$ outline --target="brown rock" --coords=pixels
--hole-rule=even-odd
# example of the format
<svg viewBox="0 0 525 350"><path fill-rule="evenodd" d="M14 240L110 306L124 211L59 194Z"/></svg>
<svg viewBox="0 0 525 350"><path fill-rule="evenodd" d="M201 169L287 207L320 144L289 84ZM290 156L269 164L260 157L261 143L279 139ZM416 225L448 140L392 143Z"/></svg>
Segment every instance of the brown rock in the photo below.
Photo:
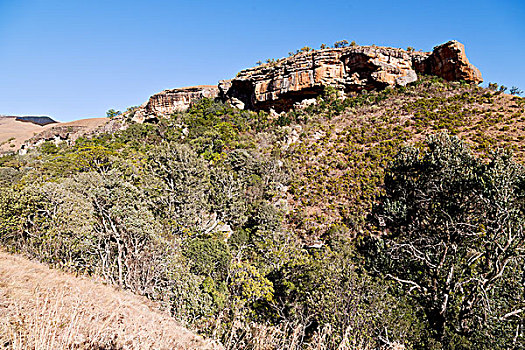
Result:
<svg viewBox="0 0 525 350"><path fill-rule="evenodd" d="M417 80L417 73L438 75L447 80L463 80L473 83L478 83L482 80L479 71L469 63L465 55L463 44L453 41L434 48L433 53L414 52L393 48L370 46L362 46L326 49L302 53L261 66L243 70L233 79L219 82L220 97L237 107L258 110L262 109L267 110L273 109L279 112L288 110L303 100L314 98L323 92L326 86L331 86L345 93L362 90L383 89L389 86L404 85Z"/></svg>
<svg viewBox="0 0 525 350"><path fill-rule="evenodd" d="M257 110L261 109L281 111L289 109L296 103L306 99L314 98L320 94L326 86L332 86L343 92L376 89L382 89L388 86L403 85L417 80L417 75L412 66L412 56L407 52L400 49L364 46L362 47L334 48L302 53L278 61L278 62L244 70L239 73L235 79L220 82L219 86L221 97L235 105Z"/></svg>
<svg viewBox="0 0 525 350"><path fill-rule="evenodd" d="M133 120L137 122L143 122L150 118L160 116L168 116L174 113L184 111L190 107L192 103L203 98L216 98L218 95L218 90L217 86L207 85L203 85L197 86L165 90L150 97L148 101L138 108L131 112L133 115Z"/></svg>
<svg viewBox="0 0 525 350"><path fill-rule="evenodd" d="M483 81L480 71L470 63L466 56L464 45L456 41L450 41L446 43L435 47L432 54L427 58L423 60L419 60L419 64L415 63L416 68L419 72L439 76L449 81L458 81L462 80L469 83L473 83L477 84Z"/></svg>
<svg viewBox="0 0 525 350"><path fill-rule="evenodd" d="M144 104L138 108L126 114L138 123L186 110L192 103L205 97L210 98L217 97L237 108L281 112L302 105L301 101L315 99L329 86L335 88L344 94L364 90L383 89L389 86L403 86L417 80L417 74L430 74L439 76L447 80L463 80L470 83L478 83L482 81L480 72L467 59L463 45L456 41L452 41L434 48L433 52L417 52L394 48L370 46L355 46L343 48L331 48L301 53L271 63L241 71L233 79L220 81L218 86L198 86L167 90L154 95Z"/></svg>

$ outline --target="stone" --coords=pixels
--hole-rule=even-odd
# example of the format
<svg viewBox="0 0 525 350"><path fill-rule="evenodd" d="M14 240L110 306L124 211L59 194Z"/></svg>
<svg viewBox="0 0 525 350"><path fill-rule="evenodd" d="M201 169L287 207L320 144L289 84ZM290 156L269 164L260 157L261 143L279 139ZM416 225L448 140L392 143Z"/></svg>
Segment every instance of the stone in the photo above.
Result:
<svg viewBox="0 0 525 350"><path fill-rule="evenodd" d="M232 79L219 81L218 86L205 85L165 90L150 97L148 101L141 106L123 114L136 122L141 123L155 120L160 117L187 110L194 102L204 98L217 98L239 109L274 111L276 115L291 109L301 109L309 105L329 87L335 88L343 98L349 94L365 90L379 90L389 87L404 86L417 80L419 74L437 75L448 81L463 81L476 84L482 82L481 73L467 59L463 45L456 41L451 41L434 48L433 52L418 52L396 48L369 46L353 46L341 48L330 48L304 52L266 64L241 71Z"/></svg>
<svg viewBox="0 0 525 350"><path fill-rule="evenodd" d="M148 121L153 120L159 116L168 116L177 112L182 112L186 110L195 102L203 98L210 98L215 99L218 95L219 91L217 86L207 85L197 86L187 87L165 90L150 97L148 101L139 107L129 112L124 113L131 116L132 120L136 122L141 123Z"/></svg>
<svg viewBox="0 0 525 350"><path fill-rule="evenodd" d="M423 60L416 60L415 66L418 71L425 74L437 75L448 81L463 81L477 84L483 81L480 71L476 67L471 64L466 56L464 45L456 41L450 41L446 43L435 47L431 55Z"/></svg>
<svg viewBox="0 0 525 350"><path fill-rule="evenodd" d="M480 71L469 63L464 50L464 46L456 41L452 41L435 48L433 52L417 52L394 48L370 46L356 46L341 48L331 48L300 53L271 63L241 71L234 79L219 81L219 97L224 101L230 102L232 106L255 110L274 110L280 113L302 105L301 101L314 99L322 93L326 87L331 86L345 94L363 90L380 90L390 86L402 86L418 80L417 74L430 74L437 75L447 80L463 80L469 83L478 83L482 81Z"/></svg>

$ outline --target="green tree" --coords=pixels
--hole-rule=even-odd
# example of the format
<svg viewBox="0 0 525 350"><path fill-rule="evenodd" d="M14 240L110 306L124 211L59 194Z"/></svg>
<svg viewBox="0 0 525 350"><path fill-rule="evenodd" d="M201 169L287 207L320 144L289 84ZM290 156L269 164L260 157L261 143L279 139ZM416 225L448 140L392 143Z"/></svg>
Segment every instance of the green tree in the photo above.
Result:
<svg viewBox="0 0 525 350"><path fill-rule="evenodd" d="M40 146L40 150L42 153L50 155L58 153L59 149L56 145L56 144L50 141L46 141Z"/></svg>
<svg viewBox="0 0 525 350"><path fill-rule="evenodd" d="M122 112L117 110L111 109L106 112L107 119L108 118L113 118L117 116L122 114Z"/></svg>
<svg viewBox="0 0 525 350"><path fill-rule="evenodd" d="M447 349L514 349L524 347L523 318L525 310L524 283L525 173L523 167L514 162L507 153L495 153L488 163L474 156L458 138L440 134L428 138L426 150L410 147L402 150L388 170L385 180L386 193L375 213L379 225L390 233L384 240L382 269L387 276L403 285L408 293L425 311L433 340Z"/></svg>
<svg viewBox="0 0 525 350"><path fill-rule="evenodd" d="M511 87L509 91L511 93L509 94L516 95L520 95L524 92L522 90L515 86Z"/></svg>
<svg viewBox="0 0 525 350"><path fill-rule="evenodd" d="M150 197L148 201L156 214L169 226L173 233L184 234L205 231L209 217L208 193L210 188L209 178L210 174L205 162L197 156L189 146L176 143L165 142L150 150L148 154L148 173L143 180Z"/></svg>
<svg viewBox="0 0 525 350"><path fill-rule="evenodd" d="M348 46L349 44L347 40L340 40L342 41L338 41L334 43L334 47L337 48L343 48Z"/></svg>

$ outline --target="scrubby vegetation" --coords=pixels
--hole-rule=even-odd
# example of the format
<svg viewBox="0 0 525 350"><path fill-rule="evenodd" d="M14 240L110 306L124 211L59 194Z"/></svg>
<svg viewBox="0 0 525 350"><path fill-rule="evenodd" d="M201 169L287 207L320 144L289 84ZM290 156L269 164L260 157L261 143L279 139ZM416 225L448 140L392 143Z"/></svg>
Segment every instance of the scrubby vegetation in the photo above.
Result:
<svg viewBox="0 0 525 350"><path fill-rule="evenodd" d="M152 124L130 124L126 130L78 140L73 146L46 144L24 156L12 155L0 158L0 241L9 250L22 252L65 270L100 276L108 282L155 300L185 325L219 341L228 349L374 349L402 346L408 349L517 349L524 346L524 243L523 226L525 179L522 165L522 132L525 125L524 100L491 90L427 77L408 87L365 93L344 99L334 90L328 88L315 105L274 117L262 112L241 111L205 98L186 111ZM506 153L489 153L500 146L515 150L517 161Z"/></svg>

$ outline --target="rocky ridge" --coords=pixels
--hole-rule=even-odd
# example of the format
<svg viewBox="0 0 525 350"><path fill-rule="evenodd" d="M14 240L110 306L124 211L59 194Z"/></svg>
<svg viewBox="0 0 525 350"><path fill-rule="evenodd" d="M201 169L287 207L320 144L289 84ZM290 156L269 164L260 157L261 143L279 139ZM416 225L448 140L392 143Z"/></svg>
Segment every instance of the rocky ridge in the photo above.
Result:
<svg viewBox="0 0 525 350"><path fill-rule="evenodd" d="M483 82L480 71L468 61L463 44L456 41L450 41L434 48L433 52L418 52L396 48L369 46L352 46L340 48L329 48L304 52L263 65L243 70L233 79L219 81L218 86L206 85L165 90L150 97L147 102L126 114L139 123L186 110L192 103L203 98L217 98L241 109L286 111L303 102L317 97L328 87L333 87L345 95L363 90L383 89L390 86L403 86L418 79L418 74L435 75L449 81L462 81L475 84Z"/></svg>
<svg viewBox="0 0 525 350"><path fill-rule="evenodd" d="M133 120L140 123L159 116L168 116L176 112L185 111L195 101L205 98L217 98L219 91L217 86L209 85L203 85L199 86L195 86L165 90L150 97L148 101L135 110L131 111Z"/></svg>
<svg viewBox="0 0 525 350"><path fill-rule="evenodd" d="M220 96L224 101L228 101L236 107L257 110L266 110L273 109L279 112L289 110L298 102L319 96L328 85L346 94L363 90L383 89L389 86L403 86L418 79L418 74L429 74L439 76L449 81L463 81L476 84L482 82L481 73L467 59L463 45L455 40L433 48L433 52L417 52L394 48L370 46L354 46L342 48L331 48L300 53L273 63L243 70L235 78L219 82Z"/></svg>
<svg viewBox="0 0 525 350"><path fill-rule="evenodd" d="M91 118L71 122L54 124L49 127L44 129L32 137L24 141L20 149L20 153L24 154L28 150L39 146L45 142L49 141L54 143L57 145L63 142L70 144L74 142L81 137L87 137L94 134L105 133L112 133L125 127L124 121L119 119L97 118Z"/></svg>

